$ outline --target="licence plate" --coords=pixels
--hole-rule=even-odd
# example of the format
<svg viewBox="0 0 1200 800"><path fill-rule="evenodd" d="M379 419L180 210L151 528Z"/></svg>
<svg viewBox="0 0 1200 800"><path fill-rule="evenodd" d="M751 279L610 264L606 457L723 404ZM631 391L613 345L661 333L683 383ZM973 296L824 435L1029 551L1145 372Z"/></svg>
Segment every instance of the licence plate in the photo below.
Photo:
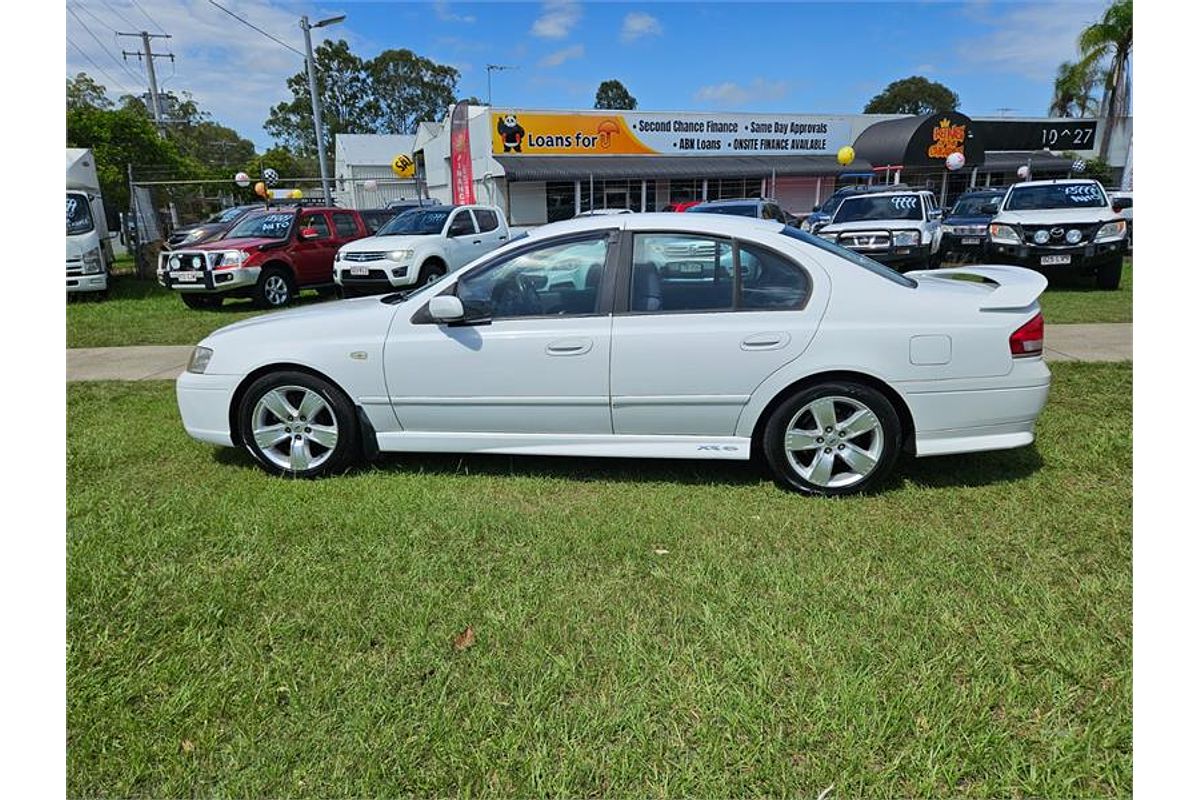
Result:
<svg viewBox="0 0 1200 800"><path fill-rule="evenodd" d="M964 237L961 241L963 245L976 245L980 244L981 239L974 237Z"/></svg>
<svg viewBox="0 0 1200 800"><path fill-rule="evenodd" d="M174 281L183 282L196 282L202 280L202 273L199 271L177 271L171 273L171 276Z"/></svg>
<svg viewBox="0 0 1200 800"><path fill-rule="evenodd" d="M369 268L362 266L353 266L349 268L349 274L356 276L365 276L369 274Z"/></svg>
<svg viewBox="0 0 1200 800"><path fill-rule="evenodd" d="M1041 265L1063 265L1071 263L1071 255L1047 255L1041 257L1040 262Z"/></svg>

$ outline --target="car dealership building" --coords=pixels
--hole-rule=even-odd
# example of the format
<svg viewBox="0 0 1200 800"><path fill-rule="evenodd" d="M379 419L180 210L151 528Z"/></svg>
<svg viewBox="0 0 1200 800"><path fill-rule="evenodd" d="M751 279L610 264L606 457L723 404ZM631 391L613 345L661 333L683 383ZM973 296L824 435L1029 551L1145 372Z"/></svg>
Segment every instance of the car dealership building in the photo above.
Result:
<svg viewBox="0 0 1200 800"><path fill-rule="evenodd" d="M477 202L494 204L504 209L512 225L533 225L568 218L587 210L609 208L655 211L677 202L745 197L773 197L788 211L804 215L843 182L873 179L931 188L946 203L970 186L1005 185L1016 181L1019 167L1029 166L1035 178L1069 175L1074 160L1098 157L1104 122L1095 118L972 118L960 113L922 115L728 113L579 110L561 111L471 106L468 110L471 172ZM449 202L451 195L449 114L443 123L421 123L412 145L417 178L409 182L379 177L367 193L356 180L338 181L339 198L344 204L364 207L381 203L372 195L423 194ZM1128 154L1133 120L1124 117L1113 130L1109 161L1118 180ZM371 169L387 167L390 157L380 165L346 164L340 175L386 174ZM964 154L965 166L951 173L945 158L954 151ZM848 144L856 150L853 163L839 164L836 152ZM359 135L359 151L381 153L388 148L367 148Z"/></svg>

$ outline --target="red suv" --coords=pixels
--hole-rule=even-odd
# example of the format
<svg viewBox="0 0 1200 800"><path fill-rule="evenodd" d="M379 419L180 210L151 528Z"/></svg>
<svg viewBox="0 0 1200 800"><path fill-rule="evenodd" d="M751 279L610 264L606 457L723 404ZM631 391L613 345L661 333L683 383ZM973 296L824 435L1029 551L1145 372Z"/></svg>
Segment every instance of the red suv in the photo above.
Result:
<svg viewBox="0 0 1200 800"><path fill-rule="evenodd" d="M220 306L225 297L251 297L260 308L279 308L291 302L302 288L315 288L334 293L333 264L335 253L345 243L369 235L370 231L358 211L340 208L276 207L248 213L219 241L160 253L157 275L161 285L179 292L184 303L191 308L214 308Z"/></svg>

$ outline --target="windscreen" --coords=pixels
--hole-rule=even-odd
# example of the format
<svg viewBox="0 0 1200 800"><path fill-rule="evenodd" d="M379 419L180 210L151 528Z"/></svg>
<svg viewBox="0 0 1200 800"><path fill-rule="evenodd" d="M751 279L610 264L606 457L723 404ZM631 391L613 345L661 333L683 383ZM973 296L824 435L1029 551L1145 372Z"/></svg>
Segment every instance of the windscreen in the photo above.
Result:
<svg viewBox="0 0 1200 800"><path fill-rule="evenodd" d="M1017 186L1012 188L1005 206L1005 210L1028 210L1101 207L1106 205L1104 194L1099 184L1094 182L1066 183L1023 187Z"/></svg>
<svg viewBox="0 0 1200 800"><path fill-rule="evenodd" d="M85 195L72 193L66 193L66 213L67 235L76 235L89 232L94 228L89 202Z"/></svg>
<svg viewBox="0 0 1200 800"><path fill-rule="evenodd" d="M401 213L381 228L377 234L381 236L394 235L416 235L437 234L441 232L452 209L446 208L435 208L431 209L414 209Z"/></svg>
<svg viewBox="0 0 1200 800"><path fill-rule="evenodd" d="M974 195L961 197L955 204L951 213L954 216L987 216L987 212L982 209L989 204L998 202L1000 195Z"/></svg>
<svg viewBox="0 0 1200 800"><path fill-rule="evenodd" d="M226 239L251 238L260 238L281 240L287 238L296 215L291 212L275 212L273 213L253 213L242 219L227 235Z"/></svg>
<svg viewBox="0 0 1200 800"><path fill-rule="evenodd" d="M832 223L879 220L922 220L921 198L915 194L848 197L843 201L832 219Z"/></svg>

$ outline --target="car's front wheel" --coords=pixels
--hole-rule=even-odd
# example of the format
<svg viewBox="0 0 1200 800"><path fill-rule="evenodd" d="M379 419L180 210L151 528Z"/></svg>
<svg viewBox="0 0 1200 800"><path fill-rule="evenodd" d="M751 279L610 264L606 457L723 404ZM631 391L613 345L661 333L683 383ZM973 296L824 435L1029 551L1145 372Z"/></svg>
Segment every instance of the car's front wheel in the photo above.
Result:
<svg viewBox="0 0 1200 800"><path fill-rule="evenodd" d="M439 261L432 259L423 263L418 276L417 285L422 286L440 279L447 271L445 265Z"/></svg>
<svg viewBox="0 0 1200 800"><path fill-rule="evenodd" d="M291 302L295 297L297 292L290 275L284 270L277 267L269 267L262 271L254 290L254 296L255 304L261 308L282 308Z"/></svg>
<svg viewBox="0 0 1200 800"><path fill-rule="evenodd" d="M242 444L265 470L273 474L307 478L321 477L345 471L357 461L360 452L357 421L352 403L336 386L318 376L296 371L280 371L260 377L243 394L238 409L239 432Z"/></svg>
<svg viewBox="0 0 1200 800"><path fill-rule="evenodd" d="M895 465L901 446L901 425L896 411L889 400L874 388L854 382L832 381L815 385L801 390L775 408L763 429L761 444L762 452L777 484L791 490L820 495L842 495L868 491L885 479Z"/></svg>

